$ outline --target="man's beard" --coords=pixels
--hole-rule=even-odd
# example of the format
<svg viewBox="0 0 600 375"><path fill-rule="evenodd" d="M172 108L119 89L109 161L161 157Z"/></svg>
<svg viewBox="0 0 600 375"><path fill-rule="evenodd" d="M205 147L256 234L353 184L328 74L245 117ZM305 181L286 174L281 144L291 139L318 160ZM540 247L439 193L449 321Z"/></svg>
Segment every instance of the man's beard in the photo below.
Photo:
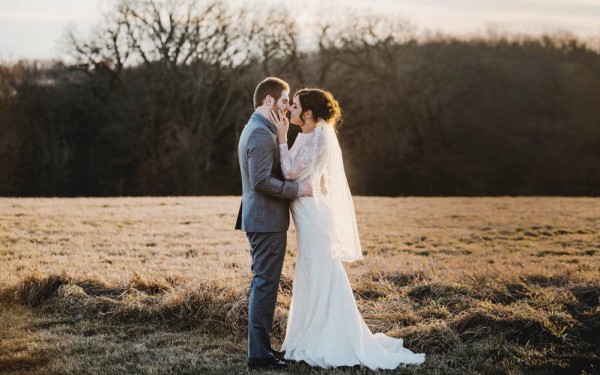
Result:
<svg viewBox="0 0 600 375"><path fill-rule="evenodd" d="M279 115L281 111L281 115L288 118L289 120L289 116L286 115L288 114L287 111L284 109L280 109L277 104L274 104L271 108L271 110L275 112L275 113Z"/></svg>

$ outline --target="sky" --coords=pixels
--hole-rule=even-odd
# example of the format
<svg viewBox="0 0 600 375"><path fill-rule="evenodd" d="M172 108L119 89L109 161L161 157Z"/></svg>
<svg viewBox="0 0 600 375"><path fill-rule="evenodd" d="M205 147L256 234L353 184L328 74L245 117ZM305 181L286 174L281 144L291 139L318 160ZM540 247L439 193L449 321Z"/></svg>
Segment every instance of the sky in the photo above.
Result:
<svg viewBox="0 0 600 375"><path fill-rule="evenodd" d="M531 34L567 32L584 37L600 37L600 0L286 0L247 0L243 3L272 4L278 6L286 5L290 12L303 19L320 17L319 4L328 3L327 13L350 9L357 17L368 9L375 13L397 14L411 22L419 32L431 31L459 35L467 35L487 30L491 28L509 33L527 33ZM46 59L61 58L65 56L64 37L69 28L81 33L89 33L101 20L100 13L109 9L116 0L0 0L0 61L27 59Z"/></svg>

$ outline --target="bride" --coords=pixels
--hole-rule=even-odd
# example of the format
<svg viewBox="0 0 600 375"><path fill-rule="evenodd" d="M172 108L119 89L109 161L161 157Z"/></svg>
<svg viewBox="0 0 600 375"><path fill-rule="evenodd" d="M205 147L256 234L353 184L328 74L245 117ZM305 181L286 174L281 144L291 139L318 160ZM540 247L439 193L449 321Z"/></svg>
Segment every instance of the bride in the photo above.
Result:
<svg viewBox="0 0 600 375"><path fill-rule="evenodd" d="M287 180L303 180L309 177L313 190L313 197L301 197L293 201L291 211L297 232L298 256L294 277L292 301L287 323L287 332L282 348L285 352L285 359L306 362L312 366L329 367L363 365L373 369L392 369L409 364L422 364L426 354L416 354L403 347L403 341L380 333L372 334L359 313L349 281L341 262L348 262L363 259L352 199L344 170L342 156L334 127L342 116L338 103L329 92L318 89L303 89L294 94L290 121L280 112L270 112L270 121L276 125L283 174ZM287 138L289 122L302 128L292 148L288 151Z"/></svg>

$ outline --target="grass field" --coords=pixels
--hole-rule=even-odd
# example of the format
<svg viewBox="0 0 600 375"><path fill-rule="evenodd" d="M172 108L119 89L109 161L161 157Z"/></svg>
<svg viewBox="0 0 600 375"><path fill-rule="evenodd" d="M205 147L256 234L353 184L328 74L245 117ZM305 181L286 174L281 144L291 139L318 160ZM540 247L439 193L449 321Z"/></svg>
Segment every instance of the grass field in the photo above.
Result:
<svg viewBox="0 0 600 375"><path fill-rule="evenodd" d="M251 275L247 241L244 234L233 230L240 197L165 198L0 199L0 374L198 374L245 373L247 293ZM361 311L371 330L402 338L411 350L428 354L425 365L385 372L408 374L456 374L475 373L498 374L585 374L600 373L600 198L380 198L356 197L355 201L365 260L345 265ZM291 227L274 328L277 346L283 338L296 256L295 231ZM321 370L299 363L292 365L288 373L368 374L365 368Z"/></svg>

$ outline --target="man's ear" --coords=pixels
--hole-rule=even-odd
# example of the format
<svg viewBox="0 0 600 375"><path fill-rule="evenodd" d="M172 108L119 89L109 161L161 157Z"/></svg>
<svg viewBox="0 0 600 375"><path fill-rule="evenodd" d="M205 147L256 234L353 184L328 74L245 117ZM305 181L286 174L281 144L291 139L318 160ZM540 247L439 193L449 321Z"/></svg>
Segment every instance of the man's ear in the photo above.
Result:
<svg viewBox="0 0 600 375"><path fill-rule="evenodd" d="M273 105L275 101L273 97L269 95L266 95L265 100L264 102L268 105L271 106Z"/></svg>

